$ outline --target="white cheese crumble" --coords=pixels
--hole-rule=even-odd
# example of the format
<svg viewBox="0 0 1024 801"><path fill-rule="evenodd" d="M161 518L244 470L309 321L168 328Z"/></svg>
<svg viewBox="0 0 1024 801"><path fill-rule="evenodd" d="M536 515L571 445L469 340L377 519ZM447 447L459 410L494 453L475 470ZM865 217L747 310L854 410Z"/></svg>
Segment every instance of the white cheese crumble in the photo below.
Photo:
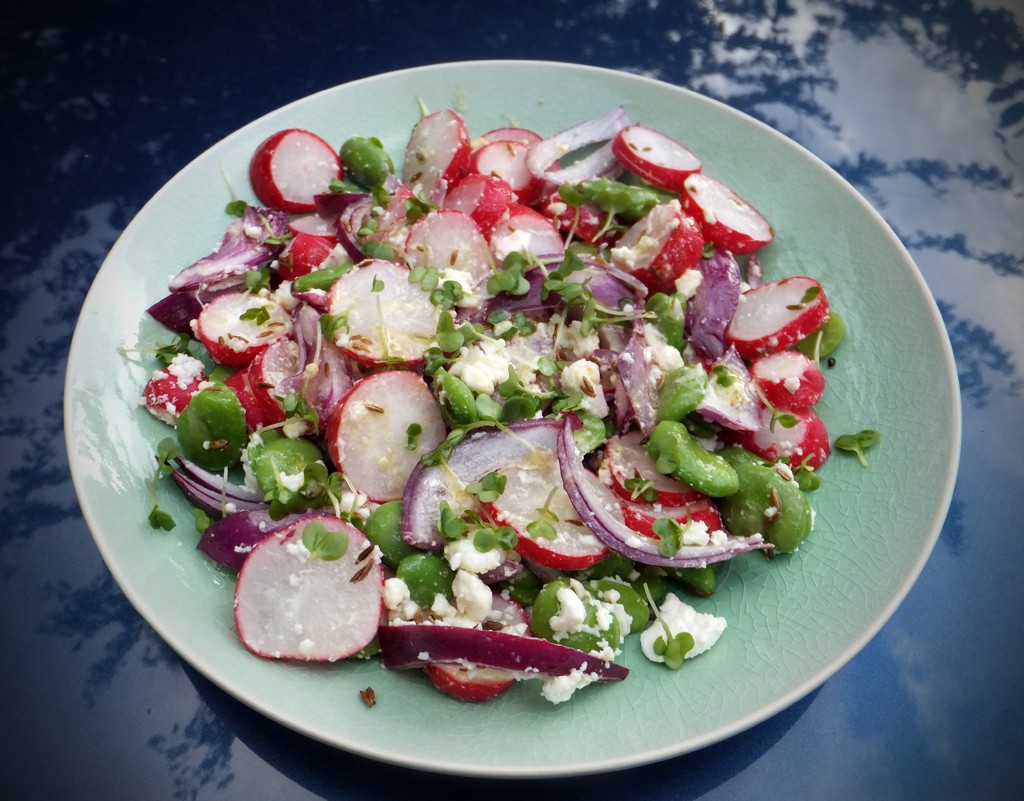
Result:
<svg viewBox="0 0 1024 801"><path fill-rule="evenodd" d="M654 662L665 662L664 656L655 653L654 648L655 641L666 636L665 625L673 637L686 631L694 638L694 646L684 657L688 659L700 655L712 647L719 640L728 623L724 617L699 612L670 593L665 597L659 608L659 616L640 634L640 644L645 657Z"/></svg>
<svg viewBox="0 0 1024 801"><path fill-rule="evenodd" d="M599 680L597 674L589 673L577 669L564 676L547 676L543 681L541 693L545 699L554 704L562 703L569 700L575 691Z"/></svg>
<svg viewBox="0 0 1024 801"><path fill-rule="evenodd" d="M695 295L703 280L703 274L697 268L691 268L684 271L675 281L675 288L677 293L686 299L690 299Z"/></svg>
<svg viewBox="0 0 1024 801"><path fill-rule="evenodd" d="M562 388L568 395L579 391L583 397L580 407L584 410L602 418L609 414L609 408L601 382L600 367L595 363L581 358L565 367L561 372L559 379Z"/></svg>
<svg viewBox="0 0 1024 801"><path fill-rule="evenodd" d="M508 379L508 370L511 363L505 340L497 339L482 339L461 349L456 360L449 369L450 374L460 379L474 392L489 395L495 392L498 385Z"/></svg>
<svg viewBox="0 0 1024 801"><path fill-rule="evenodd" d="M446 559L453 570L460 570L476 574L481 574L495 569L501 565L505 557L504 551L499 548L493 548L486 551L480 551L470 537L445 543L444 554Z"/></svg>

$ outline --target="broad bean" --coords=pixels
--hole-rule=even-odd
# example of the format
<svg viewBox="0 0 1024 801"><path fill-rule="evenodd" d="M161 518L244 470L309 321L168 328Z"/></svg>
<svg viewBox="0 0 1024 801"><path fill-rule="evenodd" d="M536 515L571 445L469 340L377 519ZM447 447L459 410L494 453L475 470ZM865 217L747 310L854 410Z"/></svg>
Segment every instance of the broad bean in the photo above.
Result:
<svg viewBox="0 0 1024 801"><path fill-rule="evenodd" d="M706 450L687 430L681 422L666 420L657 424L647 443L648 454L655 460L658 471L667 474L712 497L726 497L736 492L739 484L735 469L724 458Z"/></svg>

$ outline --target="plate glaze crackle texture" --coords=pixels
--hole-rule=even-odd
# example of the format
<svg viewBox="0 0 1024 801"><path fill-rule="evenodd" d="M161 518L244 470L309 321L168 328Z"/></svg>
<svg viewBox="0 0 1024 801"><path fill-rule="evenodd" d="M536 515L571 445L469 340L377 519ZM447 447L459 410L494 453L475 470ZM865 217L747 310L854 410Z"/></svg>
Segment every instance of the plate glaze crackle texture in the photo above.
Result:
<svg viewBox="0 0 1024 801"><path fill-rule="evenodd" d="M581 774L642 764L700 748L752 726L807 694L852 657L884 623L909 589L932 549L948 505L959 455L959 398L949 344L933 301L908 254L878 214L824 163L772 129L722 104L683 89L634 75L588 67L545 62L479 62L419 68L357 81L299 100L240 129L189 164L146 205L113 247L88 294L73 341L66 386L66 431L75 487L99 549L126 596L181 657L237 698L289 727L343 749L394 763L451 773L496 776ZM160 501L179 521L172 533L151 530L145 478L152 474L154 445L166 432L137 403L151 363L124 352L167 338L143 311L165 293L169 277L216 246L228 221L222 210L233 194L251 200L247 164L257 143L282 127L307 127L337 146L351 135L377 135L397 160L422 108L453 107L463 114L473 136L506 124L530 127L545 136L621 104L632 118L681 140L704 161L704 170L734 187L768 217L778 236L761 254L767 278L806 273L819 279L849 326L819 410L833 435L876 427L883 435L867 470L848 455L836 454L821 470L822 488L811 497L817 513L815 532L796 554L769 561L754 553L733 561L717 594L694 605L728 618L728 628L717 646L676 673L647 662L632 641L620 660L633 672L621 683L590 687L557 707L542 699L536 682L522 682L494 703L460 704L432 690L420 675L384 671L376 661L312 666L262 660L248 653L237 639L232 620L233 577L197 553L188 505L165 485ZM372 685L378 703L368 710L358 692Z"/></svg>

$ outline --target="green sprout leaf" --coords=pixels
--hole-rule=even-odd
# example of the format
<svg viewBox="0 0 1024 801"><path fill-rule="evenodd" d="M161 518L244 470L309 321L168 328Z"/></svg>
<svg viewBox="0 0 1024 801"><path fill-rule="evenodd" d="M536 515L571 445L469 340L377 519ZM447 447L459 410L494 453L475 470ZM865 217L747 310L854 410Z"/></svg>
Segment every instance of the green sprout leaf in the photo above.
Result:
<svg viewBox="0 0 1024 801"><path fill-rule="evenodd" d="M327 561L332 561L341 558L347 551L349 542L348 537L344 532L328 530L321 522L311 522L304 527L302 533L302 543L310 553L312 558Z"/></svg>
<svg viewBox="0 0 1024 801"><path fill-rule="evenodd" d="M874 446L880 441L881 435L877 430L866 429L854 434L845 434L838 437L835 442L835 447L840 450L854 453L863 467L869 467L868 463L864 455L864 451Z"/></svg>

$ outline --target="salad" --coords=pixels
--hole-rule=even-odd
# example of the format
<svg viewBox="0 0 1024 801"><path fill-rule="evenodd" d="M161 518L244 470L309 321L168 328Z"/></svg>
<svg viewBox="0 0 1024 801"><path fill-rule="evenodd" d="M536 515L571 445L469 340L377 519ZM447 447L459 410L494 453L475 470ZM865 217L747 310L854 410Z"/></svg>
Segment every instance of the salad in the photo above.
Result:
<svg viewBox="0 0 1024 801"><path fill-rule="evenodd" d="M731 559L794 553L811 533L815 515L808 497L832 448L816 407L826 384L821 365L843 337L844 325L814 277L764 275L757 253L775 238L769 222L734 190L709 174L688 147L614 109L551 136L510 126L471 136L462 115L451 109L425 114L413 128L398 164L374 137L353 136L336 148L316 133L296 128L279 131L257 146L248 169L255 203L234 199L223 240L211 253L180 270L148 313L176 336L154 352L160 362L141 392L144 407L169 427L150 481L153 528L173 529L177 522L159 506L162 479L169 476L194 505L199 551L237 575L233 618L244 647L263 658L308 661L378 658L390 669L418 671L439 691L469 702L494 698L521 679L539 679L543 696L558 704L589 683L624 680L629 671L616 661L628 636L638 636L645 656L673 670L712 647L728 625L724 618L697 610L685 600L714 595L717 567ZM873 431L835 443L862 458Z"/></svg>

